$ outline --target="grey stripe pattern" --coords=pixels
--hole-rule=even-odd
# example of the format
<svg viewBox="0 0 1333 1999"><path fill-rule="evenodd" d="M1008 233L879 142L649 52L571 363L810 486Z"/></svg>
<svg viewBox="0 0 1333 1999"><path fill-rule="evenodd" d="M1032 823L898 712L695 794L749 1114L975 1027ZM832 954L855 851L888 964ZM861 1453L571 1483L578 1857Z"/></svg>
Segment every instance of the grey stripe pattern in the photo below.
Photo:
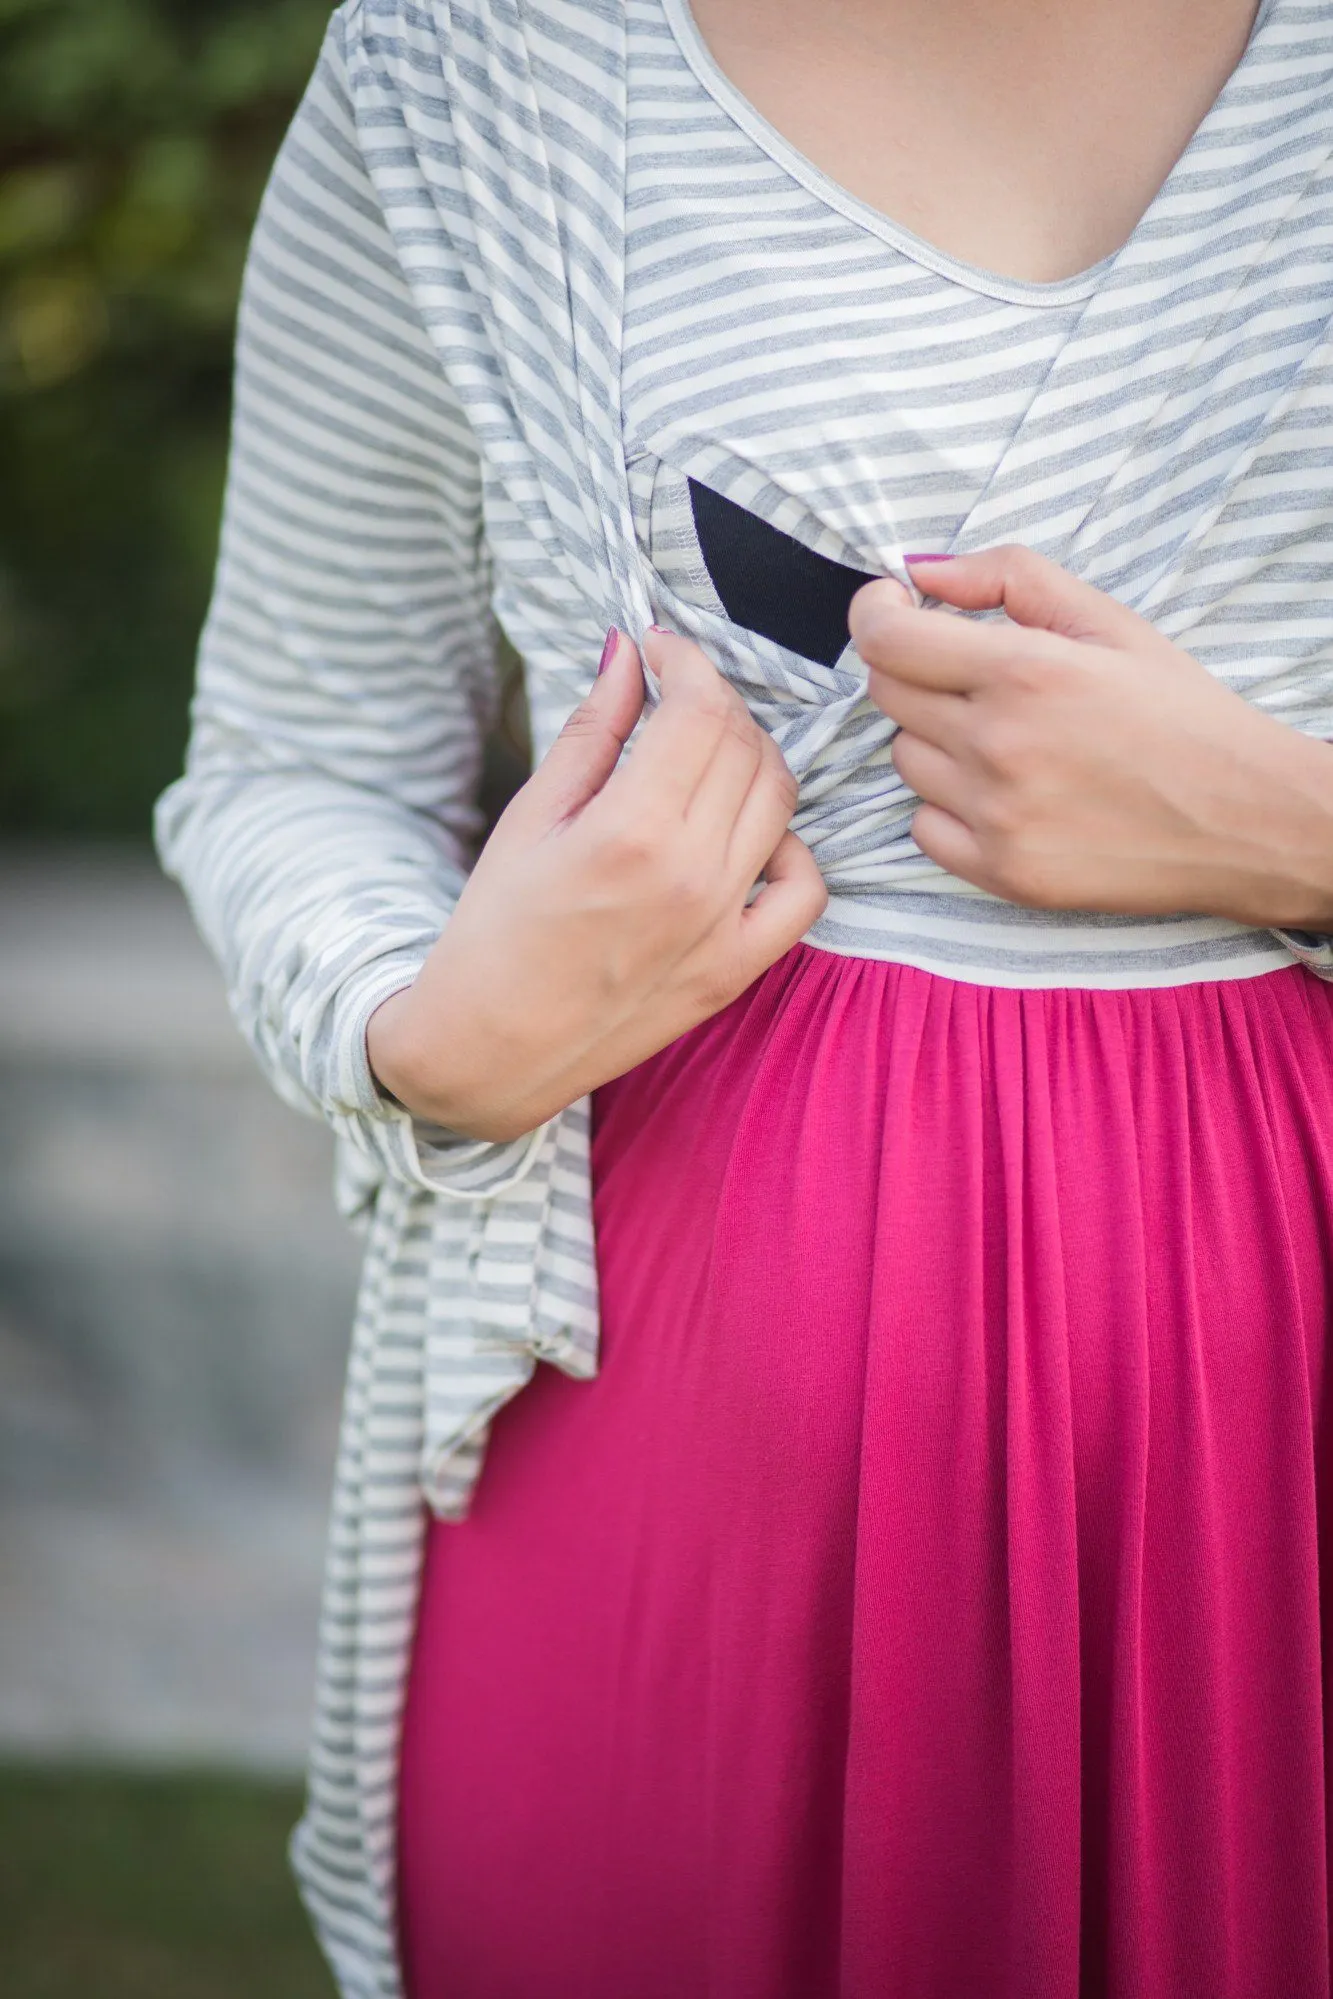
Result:
<svg viewBox="0 0 1333 1999"><path fill-rule="evenodd" d="M1288 941L1220 920L1051 917L970 892L919 853L909 831L917 801L892 766L892 727L867 701L855 652L822 670L730 625L701 563L687 485L695 478L839 562L901 575L903 549L966 549L1014 539L1036 546L1153 617L1239 692L1311 734L1333 736L1330 468L1311 463L1309 427L1327 397L1333 201L1327 154L1333 35L1323 9L1264 11L1249 56L1125 251L1096 270L1051 286L1016 283L957 264L836 189L742 101L709 58L682 0L629 0L631 86L628 131L623 417L636 524L661 620L693 634L717 657L783 748L803 787L796 825L817 856L833 897L810 942L996 985L1150 985L1258 973L1289 961ZM1246 460L1260 439L1266 468L1293 443L1302 468L1276 509ZM1188 573L1202 528L1221 567L1200 581ZM1252 606L1236 630L1237 595ZM1224 249L1205 259L1205 235Z"/></svg>
<svg viewBox="0 0 1333 1999"><path fill-rule="evenodd" d="M395 1759L427 1501L444 1518L464 1513L492 1416L545 1359L580 1378L595 1371L597 1326L585 1104L511 1146L478 1145L417 1124L376 1090L363 1045L369 1013L413 978L467 877L481 739L494 708L497 625L524 655L539 754L586 689L606 624L640 630L654 614L700 637L782 743L802 782L799 822L835 893L813 942L994 983L1137 984L1260 973L1297 955L1333 974L1329 944L1210 922L1032 917L939 875L910 845L910 807L852 651L826 671L727 625L707 588L680 495L699 476L826 553L893 572L905 538L969 548L1008 536L1034 544L1146 611L1234 687L1298 727L1333 736L1333 167L1333 6L1270 0L1242 68L1126 251L1083 282L1044 290L980 283L829 187L726 91L674 0L347 0L274 173L250 257L240 328L234 446L217 588L204 639L188 771L159 807L159 843L223 965L237 1018L278 1091L338 1132L342 1204L368 1227L334 1506L308 1810L294 1842L302 1886L347 1999L399 1999L394 1902Z"/></svg>

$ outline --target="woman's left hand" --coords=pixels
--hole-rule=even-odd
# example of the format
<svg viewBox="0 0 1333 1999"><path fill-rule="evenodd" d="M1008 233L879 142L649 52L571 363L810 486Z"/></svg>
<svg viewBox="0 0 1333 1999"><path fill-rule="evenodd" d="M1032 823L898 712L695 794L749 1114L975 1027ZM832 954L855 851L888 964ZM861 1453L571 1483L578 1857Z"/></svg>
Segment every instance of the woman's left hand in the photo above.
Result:
<svg viewBox="0 0 1333 1999"><path fill-rule="evenodd" d="M853 601L850 630L869 673L869 697L900 726L893 748L898 771L923 800L912 829L922 851L947 870L1007 900L1036 907L1138 914L1181 912L1222 915L1256 925L1333 930L1333 748L1267 716L1227 688L1137 614L1029 550L1013 546L908 568L923 593L961 610L1003 609L1005 621L979 621L914 607L902 586L888 579L865 586Z"/></svg>

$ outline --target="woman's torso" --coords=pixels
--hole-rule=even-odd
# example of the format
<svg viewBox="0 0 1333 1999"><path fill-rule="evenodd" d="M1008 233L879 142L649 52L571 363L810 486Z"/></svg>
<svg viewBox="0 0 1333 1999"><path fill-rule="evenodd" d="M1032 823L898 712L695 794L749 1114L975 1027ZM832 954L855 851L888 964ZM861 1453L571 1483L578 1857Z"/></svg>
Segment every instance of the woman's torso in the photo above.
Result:
<svg viewBox="0 0 1333 1999"><path fill-rule="evenodd" d="M633 0L628 9L628 109L622 413L639 556L659 617L698 638L776 736L802 784L798 824L833 891L813 943L991 984L1145 986L1264 972L1287 960L1277 938L1218 919L1137 920L1025 911L980 895L923 858L910 836L915 799L893 769L890 724L866 702L851 647L828 642L830 605L862 575L896 569L903 551L1026 539L1152 615L1157 593L1163 626L1234 687L1313 733L1333 735L1333 653L1314 580L1333 577L1333 469L1281 450L1256 493L1246 455L1285 398L1290 441L1299 448L1326 388L1321 344L1333 298L1328 272L1310 269L1310 246L1333 209L1333 190L1310 164L1322 127L1284 79L1281 8L1268 7L1241 65L1123 253L1069 280L1035 285L996 277L941 254L846 193L799 155L735 92L712 61L682 0ZM766 625L715 581L718 543L772 612ZM540 750L555 718L538 672L532 689ZM813 610L801 551L812 551L847 571L815 578ZM1261 305L1279 335L1260 344L1246 333ZM699 506L723 517L701 539Z"/></svg>

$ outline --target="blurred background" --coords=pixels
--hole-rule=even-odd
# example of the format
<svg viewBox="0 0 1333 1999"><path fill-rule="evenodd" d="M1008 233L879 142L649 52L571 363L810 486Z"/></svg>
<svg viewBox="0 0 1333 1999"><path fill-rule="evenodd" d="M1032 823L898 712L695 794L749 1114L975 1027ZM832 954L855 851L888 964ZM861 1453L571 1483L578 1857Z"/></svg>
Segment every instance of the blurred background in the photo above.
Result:
<svg viewBox="0 0 1333 1999"><path fill-rule="evenodd" d="M233 317L246 239L269 164L319 48L326 0L0 0L0 1990L10 1999L298 1998L330 1991L289 1884L282 1849L296 1810L310 1703L319 1565L357 1250L331 1212L327 1138L268 1097L227 1019L213 969L147 846L150 805L181 764L194 648L208 593L224 467Z"/></svg>

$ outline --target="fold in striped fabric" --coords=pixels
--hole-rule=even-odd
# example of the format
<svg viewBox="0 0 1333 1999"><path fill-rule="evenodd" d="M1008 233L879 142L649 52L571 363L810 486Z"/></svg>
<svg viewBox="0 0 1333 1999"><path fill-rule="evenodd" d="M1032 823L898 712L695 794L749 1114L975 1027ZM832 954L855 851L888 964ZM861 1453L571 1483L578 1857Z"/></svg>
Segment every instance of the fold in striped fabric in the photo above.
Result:
<svg viewBox="0 0 1333 1999"><path fill-rule="evenodd" d="M809 941L987 983L1129 985L1259 973L1297 957L1333 976L1329 942L1196 918L1143 922L1019 911L941 875L911 843L912 805L851 646L830 665L729 620L709 573L690 503L691 480L849 569L902 574L902 547L1028 542L1144 612L1237 691L1299 729L1333 738L1333 6L1267 0L1244 61L1129 244L1103 267L1061 287L1026 287L966 271L834 188L768 129L712 66L681 0L352 0L335 15L317 72L278 162L256 231L241 310L233 452L217 586L204 638L188 771L159 806L159 843L223 966L237 1019L278 1091L338 1133L341 1200L368 1224L333 1510L308 1805L293 1851L309 1906L346 1999L398 1999L393 1858L397 1739L420 1565L423 1497L446 1518L464 1513L492 1416L544 1359L581 1378L595 1371L598 1332L585 1103L511 1146L477 1144L415 1122L377 1090L364 1051L369 1014L414 977L467 879L482 739L495 710L497 629L521 652L539 755L588 686L606 626L669 622L701 639L782 746L802 785L797 822L830 884L831 905Z"/></svg>

